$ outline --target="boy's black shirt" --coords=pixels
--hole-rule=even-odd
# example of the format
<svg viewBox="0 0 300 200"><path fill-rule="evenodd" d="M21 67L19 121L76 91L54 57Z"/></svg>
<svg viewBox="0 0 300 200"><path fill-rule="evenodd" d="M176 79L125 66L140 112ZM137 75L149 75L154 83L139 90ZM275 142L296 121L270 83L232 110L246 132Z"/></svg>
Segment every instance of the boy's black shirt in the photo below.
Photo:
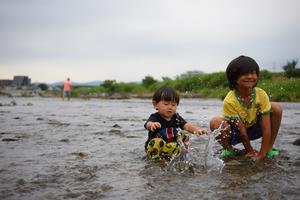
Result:
<svg viewBox="0 0 300 200"><path fill-rule="evenodd" d="M154 122L158 122L161 124L161 128L154 130L153 132L151 131L148 132L148 138L146 142L145 143L145 148L146 148L148 144L152 139L157 137L161 137L167 142L172 142L176 141L177 135L177 128L179 128L183 129L184 126L187 122L177 113L172 116L171 120L168 121L161 116L158 112L151 114L149 118L144 125L144 126L147 130L146 125L149 121ZM167 132L171 133L172 136L173 134L173 138L168 138L167 135L168 135Z"/></svg>

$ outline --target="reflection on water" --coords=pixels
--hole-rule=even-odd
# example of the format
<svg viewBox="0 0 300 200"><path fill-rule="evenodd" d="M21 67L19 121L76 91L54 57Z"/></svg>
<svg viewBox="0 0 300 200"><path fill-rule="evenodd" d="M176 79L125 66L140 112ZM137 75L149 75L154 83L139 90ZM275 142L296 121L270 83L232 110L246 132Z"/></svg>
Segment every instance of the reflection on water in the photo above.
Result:
<svg viewBox="0 0 300 200"><path fill-rule="evenodd" d="M206 136L198 138L193 136L191 140L191 147L186 160L161 161L157 162L144 160L144 144L147 134L143 127L146 118L153 110L150 100L141 100L137 99L127 100L84 100L74 99L69 102L58 99L44 98L14 98L16 105L7 105L13 100L5 97L0 97L0 101L4 106L0 106L0 199L172 199L299 199L300 170L299 146L292 145L293 141L299 138L300 126L300 103L283 103L284 111L282 126L275 146L281 150L281 154L276 158L263 161L254 161L241 157L221 159L219 153L220 147L212 137ZM199 127L207 127L210 118L220 113L222 102L218 100L182 99L178 112L188 121L196 123ZM254 147L259 150L260 140L254 142ZM79 152L88 152L80 157Z"/></svg>

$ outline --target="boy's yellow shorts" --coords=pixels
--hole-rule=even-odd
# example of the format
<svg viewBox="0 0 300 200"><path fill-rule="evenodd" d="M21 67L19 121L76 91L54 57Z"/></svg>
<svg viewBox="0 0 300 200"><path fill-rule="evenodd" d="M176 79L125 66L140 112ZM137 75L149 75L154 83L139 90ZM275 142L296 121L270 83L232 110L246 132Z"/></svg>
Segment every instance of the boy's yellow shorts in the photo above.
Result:
<svg viewBox="0 0 300 200"><path fill-rule="evenodd" d="M180 146L177 142L173 142L167 143L161 138L153 138L149 143L146 149L147 154L147 158L148 157L152 159L159 159L170 158L174 156L176 156L180 154Z"/></svg>

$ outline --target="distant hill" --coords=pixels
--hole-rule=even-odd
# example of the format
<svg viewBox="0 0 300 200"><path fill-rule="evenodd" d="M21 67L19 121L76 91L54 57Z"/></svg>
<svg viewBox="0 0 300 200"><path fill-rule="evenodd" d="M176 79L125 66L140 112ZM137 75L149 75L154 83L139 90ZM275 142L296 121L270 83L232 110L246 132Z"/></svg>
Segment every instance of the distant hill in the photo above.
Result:
<svg viewBox="0 0 300 200"><path fill-rule="evenodd" d="M103 82L101 81L92 81L88 82L72 82L72 84L74 87L83 86L98 86ZM59 81L61 82L56 82L48 84L49 86L53 86L60 87L63 85L63 81Z"/></svg>

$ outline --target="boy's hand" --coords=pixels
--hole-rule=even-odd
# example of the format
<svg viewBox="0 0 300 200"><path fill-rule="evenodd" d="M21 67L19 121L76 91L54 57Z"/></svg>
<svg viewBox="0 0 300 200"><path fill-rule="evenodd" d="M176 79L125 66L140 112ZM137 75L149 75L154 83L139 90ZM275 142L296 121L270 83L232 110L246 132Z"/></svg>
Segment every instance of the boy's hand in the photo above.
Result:
<svg viewBox="0 0 300 200"><path fill-rule="evenodd" d="M148 130L153 131L157 129L157 128L161 128L161 124L158 122L148 122L148 126L147 124Z"/></svg>
<svg viewBox="0 0 300 200"><path fill-rule="evenodd" d="M196 129L198 130L194 131L194 134L198 136L200 136L208 133L208 131L204 129Z"/></svg>

